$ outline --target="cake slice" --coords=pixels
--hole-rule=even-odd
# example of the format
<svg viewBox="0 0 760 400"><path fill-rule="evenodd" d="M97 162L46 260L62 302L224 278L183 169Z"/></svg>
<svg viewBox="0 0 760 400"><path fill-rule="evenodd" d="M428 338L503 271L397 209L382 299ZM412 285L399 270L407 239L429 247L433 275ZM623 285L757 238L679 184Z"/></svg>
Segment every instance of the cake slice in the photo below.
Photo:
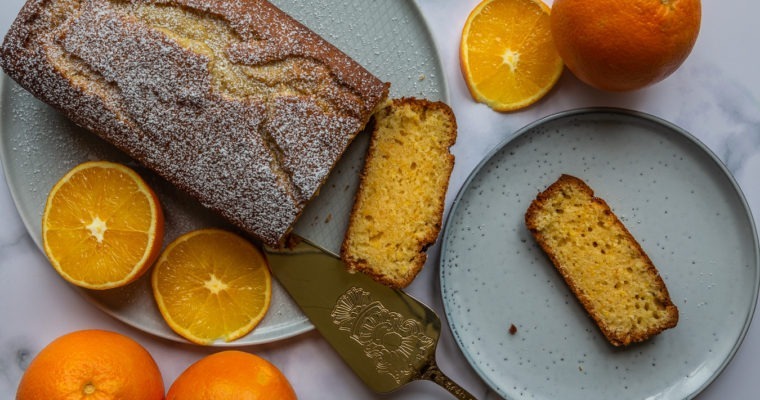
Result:
<svg viewBox="0 0 760 400"><path fill-rule="evenodd" d="M60 110L75 123L95 133L256 238L274 247L279 244L328 176L329 172L387 95L389 86L322 38L265 0L29 0L23 7L4 40L0 54L0 65L12 79L43 101Z"/></svg>
<svg viewBox="0 0 760 400"><path fill-rule="evenodd" d="M594 196L593 190L582 180L569 175L562 175L558 180L538 195L528 208L525 219L528 228L585 309L611 344L618 346L643 341L678 323L678 310L671 300L665 284L654 265L635 239L603 200Z"/></svg>
<svg viewBox="0 0 760 400"><path fill-rule="evenodd" d="M394 100L375 114L371 141L348 227L341 250L341 257L350 271L360 271L391 287L402 288L410 284L427 260L426 249L436 241L441 228L445 199L454 158L449 149L455 143L457 128L454 114L446 104L422 99L406 98Z"/></svg>

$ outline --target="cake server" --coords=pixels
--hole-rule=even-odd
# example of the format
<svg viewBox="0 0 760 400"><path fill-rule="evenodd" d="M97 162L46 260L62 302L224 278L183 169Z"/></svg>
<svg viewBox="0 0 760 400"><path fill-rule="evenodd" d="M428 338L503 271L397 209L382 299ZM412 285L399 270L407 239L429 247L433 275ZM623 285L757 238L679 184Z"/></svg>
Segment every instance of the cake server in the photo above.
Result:
<svg viewBox="0 0 760 400"><path fill-rule="evenodd" d="M273 274L327 341L360 378L374 391L380 393L390 392L414 380L430 380L443 387L457 398L463 400L476 398L445 375L436 365L435 352L441 329L440 319L430 308L402 291L389 288L360 273L350 274L339 259L304 242L289 250L278 250L266 249L267 257Z"/></svg>

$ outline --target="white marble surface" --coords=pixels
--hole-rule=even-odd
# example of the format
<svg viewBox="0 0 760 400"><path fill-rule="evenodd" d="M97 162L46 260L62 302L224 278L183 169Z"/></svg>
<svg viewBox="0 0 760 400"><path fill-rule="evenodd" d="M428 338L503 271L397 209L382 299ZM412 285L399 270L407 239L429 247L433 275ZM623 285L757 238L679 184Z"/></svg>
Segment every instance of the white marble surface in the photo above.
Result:
<svg viewBox="0 0 760 400"><path fill-rule="evenodd" d="M698 41L690 57L676 73L661 83L639 91L614 94L597 91L582 84L566 72L555 89L542 101L523 111L507 114L499 114L471 100L459 71L458 48L460 31L466 16L479 0L417 0L435 38L446 73L451 102L460 127L458 144L453 149L458 160L451 180L450 201L469 173L487 151L527 123L558 111L587 106L616 106L647 112L683 127L705 143L727 166L739 183L755 216L760 216L760 182L754 174L760 170L760 68L760 55L757 51L760 29L755 17L760 11L760 3L750 0L704 1L702 27ZM105 315L62 281L50 267L25 230L15 208L4 179L0 176L0 327L0 398L13 398L24 368L41 348L56 337L74 330L89 328L109 329L129 335L145 346L157 360L167 386L191 363L216 349L180 344L153 337ZM242 349L264 356L279 366L290 379L301 399L354 399L377 398L400 399L429 399L448 398L443 390L428 382L415 382L390 395L377 395L367 390L315 331L288 340ZM755 320L737 354L721 375L697 397L701 399L757 399L760 388L757 372L760 367L760 323ZM467 364L448 331L444 329L438 350L438 364L446 373L481 399L497 399ZM407 291L443 312L437 275L437 246L430 250L433 255L426 267ZM0 35L4 35L24 0L4 0L0 12Z"/></svg>

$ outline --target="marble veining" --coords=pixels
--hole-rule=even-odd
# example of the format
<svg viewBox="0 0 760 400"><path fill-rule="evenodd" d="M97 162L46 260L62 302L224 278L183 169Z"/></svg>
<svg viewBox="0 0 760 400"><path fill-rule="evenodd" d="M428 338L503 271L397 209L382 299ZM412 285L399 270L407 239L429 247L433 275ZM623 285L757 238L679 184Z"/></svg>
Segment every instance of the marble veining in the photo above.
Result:
<svg viewBox="0 0 760 400"><path fill-rule="evenodd" d="M694 105L688 108L684 107L681 112L672 122L687 129L701 140L725 163L727 168L735 175L744 167L750 157L760 152L760 100L757 94L752 92L751 88L728 76L715 63L703 66L690 68L686 71L689 75L688 81L679 81L679 86L683 87L684 93L690 98L695 99Z"/></svg>
<svg viewBox="0 0 760 400"><path fill-rule="evenodd" d="M37 350L32 350L24 337L12 337L0 343L4 347L0 351L0 381L0 393L15 393L15 389L21 376Z"/></svg>

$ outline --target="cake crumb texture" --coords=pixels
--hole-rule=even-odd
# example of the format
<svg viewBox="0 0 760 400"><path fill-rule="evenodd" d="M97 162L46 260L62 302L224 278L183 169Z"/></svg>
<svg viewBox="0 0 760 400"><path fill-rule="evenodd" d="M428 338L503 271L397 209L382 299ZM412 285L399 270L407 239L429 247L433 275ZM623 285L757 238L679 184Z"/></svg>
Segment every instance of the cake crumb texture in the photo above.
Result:
<svg viewBox="0 0 760 400"><path fill-rule="evenodd" d="M268 2L261 0L28 0L3 41L0 64L7 74L35 96L60 110L75 123L95 133L261 241L274 246L281 242L305 206L314 196L354 137L363 129L377 105L387 97L388 86L329 43Z"/></svg>
<svg viewBox="0 0 760 400"><path fill-rule="evenodd" d="M341 253L342 258L350 271L360 271L389 286L400 288L409 285L422 268L427 258L426 249L436 241L441 228L446 192L455 160L449 149L456 141L457 128L454 114L446 104L422 99L405 98L394 100L375 114L371 142Z"/></svg>
<svg viewBox="0 0 760 400"><path fill-rule="evenodd" d="M675 327L678 321L678 310L671 300L664 282L648 256L603 199L595 197L592 189L582 180L570 175L562 175L558 180L537 196L525 214L526 225L540 246L547 254L570 288L611 344L621 346L646 340L666 329Z"/></svg>

